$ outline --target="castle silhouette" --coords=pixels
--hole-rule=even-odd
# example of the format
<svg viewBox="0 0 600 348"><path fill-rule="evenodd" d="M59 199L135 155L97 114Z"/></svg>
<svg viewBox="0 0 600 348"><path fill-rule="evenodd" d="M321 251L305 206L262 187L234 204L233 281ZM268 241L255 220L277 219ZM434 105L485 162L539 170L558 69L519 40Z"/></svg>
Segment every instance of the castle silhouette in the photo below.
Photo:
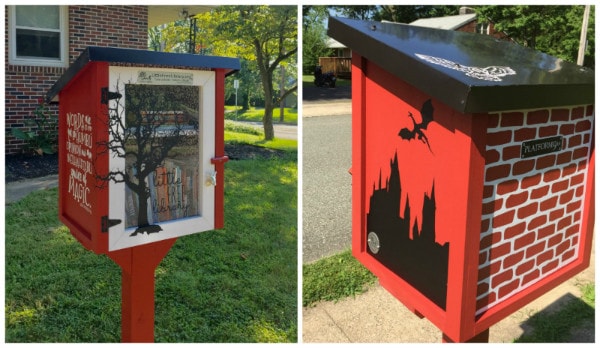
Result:
<svg viewBox="0 0 600 348"><path fill-rule="evenodd" d="M436 202L435 197L435 184L432 184L430 197L425 192L422 210L421 227L419 232L417 220L411 221L411 208L408 196L402 219L399 213L402 194L397 154L390 161L391 172L384 188L380 172L378 188L373 183L373 193L370 199L370 210L367 214L367 234L374 232L378 237L380 247L375 254L367 248L368 252L382 264L410 284L442 309L446 309L446 299L448 271L449 242L442 245L436 242L435 219Z"/></svg>

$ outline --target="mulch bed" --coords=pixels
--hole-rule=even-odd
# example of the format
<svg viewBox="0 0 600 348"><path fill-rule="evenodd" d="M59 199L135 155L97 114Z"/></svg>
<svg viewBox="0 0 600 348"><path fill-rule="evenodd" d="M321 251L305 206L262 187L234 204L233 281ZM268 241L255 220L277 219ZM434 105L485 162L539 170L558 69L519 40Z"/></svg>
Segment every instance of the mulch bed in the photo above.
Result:
<svg viewBox="0 0 600 348"><path fill-rule="evenodd" d="M15 155L5 155L5 182L10 182L52 175L58 173L58 154L50 155L36 156L20 154ZM266 148L243 144L225 144L225 154L232 160L257 159L277 158L285 156L285 152Z"/></svg>

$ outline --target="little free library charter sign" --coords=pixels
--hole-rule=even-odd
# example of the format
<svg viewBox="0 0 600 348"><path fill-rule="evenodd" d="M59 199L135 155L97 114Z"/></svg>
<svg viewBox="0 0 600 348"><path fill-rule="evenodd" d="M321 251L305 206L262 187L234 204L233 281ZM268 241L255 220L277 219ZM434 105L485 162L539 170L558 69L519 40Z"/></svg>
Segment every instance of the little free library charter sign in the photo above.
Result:
<svg viewBox="0 0 600 348"><path fill-rule="evenodd" d="M125 49L89 47L51 90L49 98L59 95L60 131L59 158L60 216L76 237L87 247L99 253L122 249L218 228L222 226L223 164L226 160L223 151L223 88L225 75L239 69L239 60L231 58L183 55Z"/></svg>

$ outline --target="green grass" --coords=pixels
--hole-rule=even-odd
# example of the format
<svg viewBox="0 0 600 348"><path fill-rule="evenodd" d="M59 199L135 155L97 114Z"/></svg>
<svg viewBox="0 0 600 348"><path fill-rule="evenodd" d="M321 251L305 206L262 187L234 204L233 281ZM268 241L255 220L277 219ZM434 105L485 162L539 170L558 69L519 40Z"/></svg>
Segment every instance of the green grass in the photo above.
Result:
<svg viewBox="0 0 600 348"><path fill-rule="evenodd" d="M235 110L235 106L225 106L226 113L225 114L225 118L227 119L239 121L262 122L264 115L264 108L252 108L248 110L241 112L241 106L238 106L238 113L236 117ZM284 108L284 117L283 124L297 124L298 114L297 109L293 108ZM280 115L281 111L279 107L276 107L273 111L273 123L279 123Z"/></svg>
<svg viewBox="0 0 600 348"><path fill-rule="evenodd" d="M157 269L155 293L156 303L155 342L297 342L297 169L295 151L288 156L279 159L230 161L226 164L225 181L225 229L180 237ZM57 189L35 192L20 201L6 207L5 262L5 335L7 342L120 342L120 268L104 255L97 255L84 249L57 219Z"/></svg>
<svg viewBox="0 0 600 348"><path fill-rule="evenodd" d="M562 308L555 312L549 313L541 312L537 313L529 319L527 323L533 328L533 332L525 334L518 338L515 342L520 343L548 343L569 342L574 329L591 326L593 328L595 316L595 284L583 284L581 287L583 294L581 298L572 300L566 303Z"/></svg>
<svg viewBox="0 0 600 348"><path fill-rule="evenodd" d="M225 142L230 143L242 143L290 152L297 152L297 140L285 139L276 138L268 141L264 140L263 132L261 130L254 127L241 125L225 121Z"/></svg>
<svg viewBox="0 0 600 348"><path fill-rule="evenodd" d="M303 265L303 306L309 306L321 301L336 301L342 298L359 294L365 291L367 287L375 282L376 278L351 255L351 251L347 251L336 255L322 259L310 264Z"/></svg>

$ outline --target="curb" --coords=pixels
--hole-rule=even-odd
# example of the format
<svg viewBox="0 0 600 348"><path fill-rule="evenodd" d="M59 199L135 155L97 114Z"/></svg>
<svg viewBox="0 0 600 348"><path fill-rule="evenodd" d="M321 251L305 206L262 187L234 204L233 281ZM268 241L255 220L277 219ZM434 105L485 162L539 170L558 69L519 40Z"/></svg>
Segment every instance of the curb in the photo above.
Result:
<svg viewBox="0 0 600 348"><path fill-rule="evenodd" d="M350 115L352 112L352 107L351 100L350 99L346 100L327 101L321 102L304 102L302 106L302 117L330 116L345 115Z"/></svg>

